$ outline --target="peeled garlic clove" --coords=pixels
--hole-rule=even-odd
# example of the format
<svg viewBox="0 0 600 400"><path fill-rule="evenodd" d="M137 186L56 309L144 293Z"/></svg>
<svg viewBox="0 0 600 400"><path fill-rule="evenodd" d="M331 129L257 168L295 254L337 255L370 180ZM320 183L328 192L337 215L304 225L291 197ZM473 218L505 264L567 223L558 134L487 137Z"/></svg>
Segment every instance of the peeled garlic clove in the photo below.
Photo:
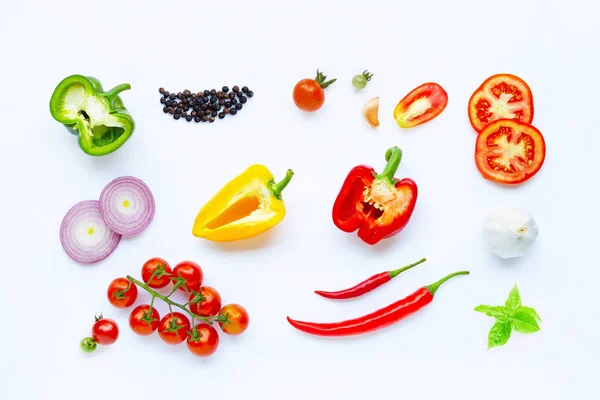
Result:
<svg viewBox="0 0 600 400"><path fill-rule="evenodd" d="M523 210L511 208L496 210L491 212L485 217L484 226L484 234L487 240L490 250L502 258L511 258L523 256L536 239L539 233L538 227L531 214Z"/></svg>
<svg viewBox="0 0 600 400"><path fill-rule="evenodd" d="M374 129L379 126L378 114L379 104L379 96L371 99L366 102L363 108L363 114L366 121L370 127Z"/></svg>

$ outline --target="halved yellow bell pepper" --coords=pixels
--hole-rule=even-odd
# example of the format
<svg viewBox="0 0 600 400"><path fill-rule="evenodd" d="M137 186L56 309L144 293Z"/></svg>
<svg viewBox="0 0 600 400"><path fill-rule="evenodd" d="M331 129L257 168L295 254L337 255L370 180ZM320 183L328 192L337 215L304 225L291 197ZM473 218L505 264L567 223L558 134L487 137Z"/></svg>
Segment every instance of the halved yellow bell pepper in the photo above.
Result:
<svg viewBox="0 0 600 400"><path fill-rule="evenodd" d="M283 220L286 212L281 193L293 177L293 170L288 170L284 179L280 182L276 183L272 174L264 165L257 164L251 166L238 176L232 180L210 199L197 215L192 231L194 236L217 242L226 242L244 239L256 236L273 227Z"/></svg>

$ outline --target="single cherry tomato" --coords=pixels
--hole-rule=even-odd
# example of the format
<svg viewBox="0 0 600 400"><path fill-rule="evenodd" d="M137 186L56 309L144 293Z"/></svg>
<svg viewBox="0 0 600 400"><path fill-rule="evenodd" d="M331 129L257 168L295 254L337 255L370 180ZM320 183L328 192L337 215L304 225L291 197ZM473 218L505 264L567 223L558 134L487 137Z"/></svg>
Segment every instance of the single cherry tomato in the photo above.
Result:
<svg viewBox="0 0 600 400"><path fill-rule="evenodd" d="M317 74L315 79L310 79L308 78L300 80L295 86L293 92L293 98L294 102L299 109L306 112L314 112L321 108L325 100L324 88L325 89L337 80L335 79L325 81L327 77L317 70Z"/></svg>
<svg viewBox="0 0 600 400"><path fill-rule="evenodd" d="M171 277L173 276L173 272L169 264L164 259L156 257L149 260L144 263L141 273L142 278L145 283L152 288L162 288L168 285L171 281Z"/></svg>
<svg viewBox="0 0 600 400"><path fill-rule="evenodd" d="M155 307L152 307L152 311L150 313L150 305L144 304L136 307L131 313L129 319L129 326L134 333L144 336L150 335L156 331L159 324L160 316Z"/></svg>
<svg viewBox="0 0 600 400"><path fill-rule="evenodd" d="M137 298L138 292L137 286L124 277L121 277L116 279L111 282L107 291L107 296L110 303L114 306L118 308L126 308L130 306L135 302Z"/></svg>
<svg viewBox="0 0 600 400"><path fill-rule="evenodd" d="M183 283L178 288L179 290L187 292L195 291L199 291L200 288L203 281L203 272L201 268L198 264L191 261L185 261L176 265L173 270L173 277L172 279L174 284L177 284L179 279L184 279Z"/></svg>
<svg viewBox="0 0 600 400"><path fill-rule="evenodd" d="M242 333L247 329L249 322L249 316L245 308L238 304L228 304L223 307L219 312L219 316L227 316L227 322L218 322L223 332L232 335L238 335Z"/></svg>
<svg viewBox="0 0 600 400"><path fill-rule="evenodd" d="M481 132L487 124L499 119L513 119L530 125L533 119L534 111L533 96L530 88L526 82L517 76L510 74L496 74L484 81L472 95L469 101L468 108L470 123L477 132Z"/></svg>
<svg viewBox="0 0 600 400"><path fill-rule="evenodd" d="M161 339L168 344L179 344L185 341L191 326L189 319L181 313L177 312L173 312L164 316L159 323L158 328L158 332Z"/></svg>
<svg viewBox="0 0 600 400"><path fill-rule="evenodd" d="M211 316L217 315L221 307L221 299L220 295L217 290L209 286L202 286L199 293L196 294L192 293L189 298L189 309L195 314L206 317ZM204 298L200 303L196 302L193 302L194 299L200 296Z"/></svg>
<svg viewBox="0 0 600 400"><path fill-rule="evenodd" d="M447 105L448 101L448 96L445 90L437 83L429 82L421 85L409 92L396 106L393 113L394 119L401 128L411 128L425 123L440 115Z"/></svg>
<svg viewBox="0 0 600 400"><path fill-rule="evenodd" d="M191 353L200 357L208 357L215 353L218 347L219 341L219 336L215 328L205 323L201 323L196 326L187 337L187 346Z"/></svg>
<svg viewBox="0 0 600 400"><path fill-rule="evenodd" d="M545 159L545 141L540 131L533 126L511 119L501 119L488 124L478 136L476 143L475 156L476 165L483 177L489 180L507 184L519 184L533 177L541 168Z"/></svg>
<svg viewBox="0 0 600 400"><path fill-rule="evenodd" d="M110 319L106 319L100 316L93 325L92 330L92 336L95 342L101 345L109 345L114 343L118 339L119 333L118 325L114 320Z"/></svg>

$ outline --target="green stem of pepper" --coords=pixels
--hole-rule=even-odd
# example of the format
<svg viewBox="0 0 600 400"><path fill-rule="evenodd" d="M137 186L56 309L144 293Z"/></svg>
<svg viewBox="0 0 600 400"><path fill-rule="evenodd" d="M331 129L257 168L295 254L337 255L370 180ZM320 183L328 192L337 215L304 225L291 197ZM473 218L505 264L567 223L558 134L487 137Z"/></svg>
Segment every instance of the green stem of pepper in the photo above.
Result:
<svg viewBox="0 0 600 400"><path fill-rule="evenodd" d="M131 282L142 288L151 294L152 296L160 299L167 303L172 314L172 306L179 308L187 313L192 319L197 318L210 325L211 325L215 322L226 322L226 316L203 317L194 313L184 306L169 299L168 296L161 295L142 282L128 275L127 279Z"/></svg>
<svg viewBox="0 0 600 400"><path fill-rule="evenodd" d="M281 182L275 183L274 181L270 182L269 186L269 190L273 196L280 200L281 200L281 193L289 183L293 177L294 173L291 169L288 169L285 176Z"/></svg>
<svg viewBox="0 0 600 400"><path fill-rule="evenodd" d="M385 155L385 159L387 163L385 168L381 174L375 176L376 179L384 179L390 183L390 184L395 185L394 176L400 164L402 157L402 152L400 148L395 146L388 149Z"/></svg>
<svg viewBox="0 0 600 400"><path fill-rule="evenodd" d="M433 296L435 293L441 285L442 284L453 277L459 275L468 275L470 271L459 271L454 273L450 274L438 281L433 284L426 286L427 289Z"/></svg>
<svg viewBox="0 0 600 400"><path fill-rule="evenodd" d="M389 271L388 272L390 276L390 278L394 278L395 277L401 273L418 265L426 261L426 258L422 258L422 259L416 262L395 270Z"/></svg>
<svg viewBox="0 0 600 400"><path fill-rule="evenodd" d="M114 100L121 92L126 90L130 90L131 88L130 84L121 84L116 86L108 91L104 93L104 95L108 100L110 105L112 106Z"/></svg>

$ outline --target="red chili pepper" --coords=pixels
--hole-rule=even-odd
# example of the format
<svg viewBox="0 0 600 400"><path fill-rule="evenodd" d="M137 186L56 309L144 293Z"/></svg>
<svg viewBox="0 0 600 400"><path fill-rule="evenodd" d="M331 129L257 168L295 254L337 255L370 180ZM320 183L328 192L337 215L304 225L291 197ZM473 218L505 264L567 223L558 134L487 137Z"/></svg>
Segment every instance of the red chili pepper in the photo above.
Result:
<svg viewBox="0 0 600 400"><path fill-rule="evenodd" d="M288 322L294 327L299 330L312 335L333 337L357 335L375 331L395 323L421 309L432 301L435 293L441 284L453 277L458 275L469 274L469 271L460 271L449 275L434 284L422 287L409 296L386 307L363 316L349 320L331 323L319 323L294 320L287 316Z"/></svg>
<svg viewBox="0 0 600 400"><path fill-rule="evenodd" d="M406 226L413 212L417 200L418 190L415 182L407 177L401 180L394 177L402 157L402 150L396 146L387 150L385 157L387 164L382 174L377 174L372 167L363 165L354 167L349 173L334 203L332 215L334 224L341 230L348 233L358 230L358 237L366 243L373 245L386 238L396 235Z"/></svg>
<svg viewBox="0 0 600 400"><path fill-rule="evenodd" d="M346 299L358 297L388 282L399 274L420 264L426 261L426 258L422 258L421 260L404 267L395 270L382 272L375 275L365 280L350 288L339 291L332 292L316 290L315 293L324 297L331 299Z"/></svg>

